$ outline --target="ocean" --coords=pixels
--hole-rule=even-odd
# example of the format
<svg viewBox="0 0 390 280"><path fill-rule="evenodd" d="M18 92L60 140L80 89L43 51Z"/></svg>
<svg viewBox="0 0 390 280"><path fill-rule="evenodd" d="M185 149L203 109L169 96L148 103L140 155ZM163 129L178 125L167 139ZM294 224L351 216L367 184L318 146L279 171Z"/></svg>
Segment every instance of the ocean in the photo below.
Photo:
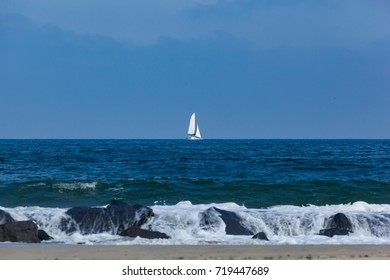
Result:
<svg viewBox="0 0 390 280"><path fill-rule="evenodd" d="M54 239L42 243L71 244L278 244L390 244L390 140L206 140L199 141L175 140L0 140L0 210L6 211L16 220L32 220ZM86 233L77 228L71 232L64 231L62 224L64 218L69 218L67 212L72 207L81 206L104 209L113 200L150 207L154 214L141 227L148 230L162 232L168 235L170 239L151 239L120 236L114 233L116 229ZM347 235L324 236L318 233L329 226L329 219L338 213L343 213L353 225ZM228 225L221 215L223 211L251 233L262 232L268 236L269 241L252 239L252 235L228 233ZM205 213L213 214L205 223Z"/></svg>

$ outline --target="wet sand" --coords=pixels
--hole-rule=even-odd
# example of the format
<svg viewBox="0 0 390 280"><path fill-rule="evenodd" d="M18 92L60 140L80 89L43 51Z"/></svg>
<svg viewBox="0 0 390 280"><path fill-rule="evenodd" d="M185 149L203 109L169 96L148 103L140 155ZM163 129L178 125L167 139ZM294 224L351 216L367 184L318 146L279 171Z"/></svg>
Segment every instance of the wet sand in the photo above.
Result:
<svg viewBox="0 0 390 280"><path fill-rule="evenodd" d="M15 245L0 245L0 259L5 260L75 260L79 259L84 260L195 260L255 260L259 259L266 260L305 260L310 259L317 260L326 259L345 260L368 259L390 259L390 245L268 245L247 245L243 246L237 245L131 245L127 246L89 245Z"/></svg>

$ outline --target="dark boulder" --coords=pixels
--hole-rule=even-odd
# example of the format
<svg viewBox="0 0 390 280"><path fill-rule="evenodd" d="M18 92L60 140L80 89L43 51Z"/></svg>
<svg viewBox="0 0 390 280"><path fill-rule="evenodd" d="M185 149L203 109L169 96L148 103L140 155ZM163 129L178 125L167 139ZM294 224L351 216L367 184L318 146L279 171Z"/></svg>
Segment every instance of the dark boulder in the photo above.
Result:
<svg viewBox="0 0 390 280"><path fill-rule="evenodd" d="M217 208L213 208L219 213L221 218L225 224L226 226L225 230L227 235L252 235L255 233L254 232L246 228L242 225L243 219L233 212L224 210Z"/></svg>
<svg viewBox="0 0 390 280"><path fill-rule="evenodd" d="M254 232L244 227L242 218L235 213L230 211L224 210L214 207L208 209L201 214L201 219L200 226L205 229L210 229L216 226L219 226L222 220L225 225L225 230L226 234L231 235L253 235Z"/></svg>
<svg viewBox="0 0 390 280"><path fill-rule="evenodd" d="M0 225L2 225L10 222L14 222L14 220L9 213L5 211L0 209Z"/></svg>
<svg viewBox="0 0 390 280"><path fill-rule="evenodd" d="M40 229L38 231L38 237L39 241L46 241L51 240L54 238L52 237L45 232L44 230Z"/></svg>
<svg viewBox="0 0 390 280"><path fill-rule="evenodd" d="M148 207L140 205L130 205L122 201L118 200L114 200L107 206L106 210L111 218L112 222L117 226L122 225L125 227L136 226L141 226L147 222L150 217L154 216L153 210ZM129 221L126 223L122 222L124 221Z"/></svg>
<svg viewBox="0 0 390 280"><path fill-rule="evenodd" d="M320 230L319 235L323 235L325 236L332 237L335 235L348 235L348 234L353 232L352 229L352 225L351 221L347 218L345 214L341 213L337 213L337 214L332 216L326 221L326 225L325 229Z"/></svg>
<svg viewBox="0 0 390 280"><path fill-rule="evenodd" d="M203 230L210 231L214 231L220 227L223 222L221 218L220 219L220 214L216 211L214 207L211 207L200 213L200 226Z"/></svg>
<svg viewBox="0 0 390 280"><path fill-rule="evenodd" d="M267 236L264 232L260 232L256 234L252 237L252 239L256 239L269 241L269 240Z"/></svg>
<svg viewBox="0 0 390 280"><path fill-rule="evenodd" d="M39 243L40 241L38 237L38 230L37 226L34 222L30 221L15 221L0 225L0 242L16 242L35 243Z"/></svg>
<svg viewBox="0 0 390 280"><path fill-rule="evenodd" d="M105 209L106 208L90 207L74 207L69 209L66 213L70 218L62 221L62 225L64 230L69 233L71 232L78 231L82 234L89 234L110 231L112 227L112 224L109 216Z"/></svg>
<svg viewBox="0 0 390 280"><path fill-rule="evenodd" d="M68 233L78 231L82 234L91 234L105 232L110 232L114 234L118 231L118 227L122 225L126 228L133 226L140 226L147 222L149 218L154 215L152 209L148 207L140 205L130 205L124 202L114 200L106 207L74 207L65 212L70 218L64 218L62 222L62 229Z"/></svg>
<svg viewBox="0 0 390 280"><path fill-rule="evenodd" d="M120 232L119 235L123 236L134 237L138 237L150 239L169 239L170 237L164 233L163 233L156 231L144 230L137 226L132 226Z"/></svg>

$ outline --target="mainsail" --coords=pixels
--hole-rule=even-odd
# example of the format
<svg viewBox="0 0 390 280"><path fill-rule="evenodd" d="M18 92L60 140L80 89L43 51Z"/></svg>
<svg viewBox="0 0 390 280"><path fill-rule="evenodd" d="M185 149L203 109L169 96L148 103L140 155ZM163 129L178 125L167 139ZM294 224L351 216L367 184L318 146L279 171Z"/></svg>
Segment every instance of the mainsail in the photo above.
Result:
<svg viewBox="0 0 390 280"><path fill-rule="evenodd" d="M188 130L188 135L195 135L196 133L196 116L194 112L191 116Z"/></svg>

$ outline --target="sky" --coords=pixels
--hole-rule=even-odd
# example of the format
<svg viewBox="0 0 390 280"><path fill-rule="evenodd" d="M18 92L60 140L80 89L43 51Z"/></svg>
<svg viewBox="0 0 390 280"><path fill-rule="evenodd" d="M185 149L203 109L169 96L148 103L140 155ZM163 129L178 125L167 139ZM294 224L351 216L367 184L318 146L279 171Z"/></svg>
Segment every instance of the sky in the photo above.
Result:
<svg viewBox="0 0 390 280"><path fill-rule="evenodd" d="M203 137L207 139L244 138L268 139L281 138L295 139L320 138L390 138L390 1L384 0L185 0L117 0L113 1L91 0L0 0L0 138L47 138L162 139L185 139L191 112L196 112Z"/></svg>

